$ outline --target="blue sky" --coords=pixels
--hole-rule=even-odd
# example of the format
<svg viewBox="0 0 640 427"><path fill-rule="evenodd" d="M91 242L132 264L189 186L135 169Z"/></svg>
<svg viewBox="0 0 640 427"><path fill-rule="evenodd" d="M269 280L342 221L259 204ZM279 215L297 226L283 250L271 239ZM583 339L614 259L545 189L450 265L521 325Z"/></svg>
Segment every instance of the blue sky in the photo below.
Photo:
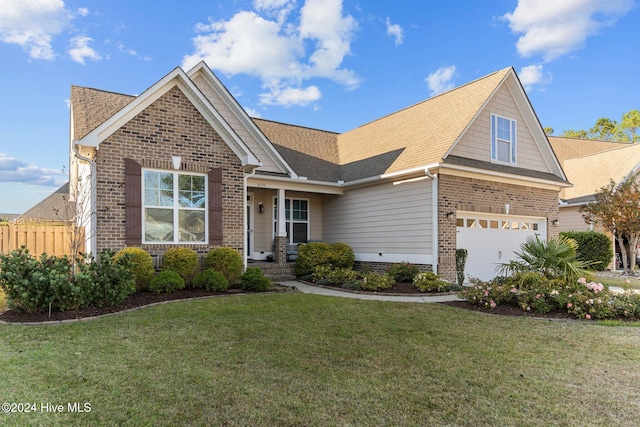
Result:
<svg viewBox="0 0 640 427"><path fill-rule="evenodd" d="M267 119L342 132L510 65L516 69L543 126L555 128L556 135L567 129L589 129L600 116L618 120L630 109L640 109L640 8L635 0L453 0L449 1L315 0L244 0L222 1L108 0L0 0L0 213L21 213L65 183L68 158L70 85L79 85L128 94L139 94L177 66L186 68L204 59L249 113Z"/></svg>

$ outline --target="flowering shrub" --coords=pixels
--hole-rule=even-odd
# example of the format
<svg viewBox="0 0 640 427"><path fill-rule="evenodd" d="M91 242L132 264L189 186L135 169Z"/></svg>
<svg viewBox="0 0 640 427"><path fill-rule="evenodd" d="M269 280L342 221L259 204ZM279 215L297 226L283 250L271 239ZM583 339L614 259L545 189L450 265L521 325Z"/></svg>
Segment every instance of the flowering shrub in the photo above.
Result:
<svg viewBox="0 0 640 427"><path fill-rule="evenodd" d="M442 292L448 290L450 284L446 281L439 278L439 276L432 272L423 272L418 274L413 278L413 283L420 291L425 292Z"/></svg>
<svg viewBox="0 0 640 427"><path fill-rule="evenodd" d="M525 273L503 279L499 279L489 282L484 282L473 279L474 286L461 292L460 296L466 299L473 304L483 307L494 308L500 305L516 305L524 310L545 313L551 311L563 311L585 319L600 319L616 317L640 318L640 294L632 291L617 293L612 292L602 284L581 278L575 281L567 283L560 279L549 279L540 274Z"/></svg>
<svg viewBox="0 0 640 427"><path fill-rule="evenodd" d="M391 288L395 283L395 279L388 274L381 274L374 272L370 272L364 274L362 278L357 282L360 288L364 290L371 290L373 291Z"/></svg>
<svg viewBox="0 0 640 427"><path fill-rule="evenodd" d="M353 282L358 279L358 273L352 269L346 268L334 268L327 266L317 266L311 277L314 283L327 280L328 284L335 285Z"/></svg>

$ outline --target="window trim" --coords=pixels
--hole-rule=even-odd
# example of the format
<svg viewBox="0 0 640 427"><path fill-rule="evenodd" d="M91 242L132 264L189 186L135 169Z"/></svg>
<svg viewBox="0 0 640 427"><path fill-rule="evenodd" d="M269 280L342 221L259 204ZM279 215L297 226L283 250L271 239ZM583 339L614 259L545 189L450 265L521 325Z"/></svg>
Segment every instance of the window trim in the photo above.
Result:
<svg viewBox="0 0 640 427"><path fill-rule="evenodd" d="M509 165L517 165L517 120L491 113L491 161L497 163ZM511 139L509 140L503 139L498 137L498 119L501 119L509 121ZM498 142L509 142L509 161L503 161L498 159Z"/></svg>
<svg viewBox="0 0 640 427"><path fill-rule="evenodd" d="M208 174L196 172L177 170L170 170L150 168L141 168L141 204L142 244L173 245L179 244L183 245L187 244L192 245L209 245L209 202L209 183ZM146 192L146 183L145 178L146 172L151 172L164 173L173 175L173 207L165 207L147 206L145 198ZM148 240L146 233L146 208L168 209L172 209L173 227L173 241L162 241ZM187 208L179 206L179 175L188 176L198 176L203 178L204 182L204 207L200 208ZM179 230L179 211L199 211L204 212L204 241L181 241Z"/></svg>
<svg viewBox="0 0 640 427"><path fill-rule="evenodd" d="M288 200L290 205L290 211L289 220L286 219L286 211L285 214L285 228L288 222L290 231L287 237L287 243L291 245L297 245L300 243L293 243L293 223L306 223L307 227L307 240L310 240L311 208L311 204L310 199L297 197L285 197L285 210L286 208L286 200ZM292 215L293 211L293 200L306 201L307 205L307 220L294 220ZM275 225L272 227L273 237L275 239L277 224L277 203L278 199L276 195L273 197L272 212L272 223Z"/></svg>

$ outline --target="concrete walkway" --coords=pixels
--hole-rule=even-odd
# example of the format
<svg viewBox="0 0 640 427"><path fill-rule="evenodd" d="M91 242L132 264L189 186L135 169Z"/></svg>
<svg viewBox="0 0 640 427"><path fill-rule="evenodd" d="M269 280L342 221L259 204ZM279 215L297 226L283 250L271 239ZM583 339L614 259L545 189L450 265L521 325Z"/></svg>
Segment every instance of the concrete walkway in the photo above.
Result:
<svg viewBox="0 0 640 427"><path fill-rule="evenodd" d="M282 286L293 287L304 293L329 296L365 300L402 302L423 303L431 303L455 301L464 301L454 294L447 295L427 296L406 296L375 294L368 294L352 292L347 292L329 288L316 286L311 285L297 281L285 281L280 283Z"/></svg>

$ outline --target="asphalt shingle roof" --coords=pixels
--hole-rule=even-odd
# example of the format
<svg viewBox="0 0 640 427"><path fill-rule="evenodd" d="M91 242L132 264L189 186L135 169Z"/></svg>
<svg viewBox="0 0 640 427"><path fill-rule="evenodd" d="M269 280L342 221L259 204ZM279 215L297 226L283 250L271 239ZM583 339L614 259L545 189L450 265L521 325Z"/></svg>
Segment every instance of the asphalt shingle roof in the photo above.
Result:
<svg viewBox="0 0 640 427"><path fill-rule="evenodd" d="M22 214L15 218L15 221L49 221L53 222L64 221L71 221L75 214L75 203L69 201L69 182L65 184L39 203L35 205Z"/></svg>

